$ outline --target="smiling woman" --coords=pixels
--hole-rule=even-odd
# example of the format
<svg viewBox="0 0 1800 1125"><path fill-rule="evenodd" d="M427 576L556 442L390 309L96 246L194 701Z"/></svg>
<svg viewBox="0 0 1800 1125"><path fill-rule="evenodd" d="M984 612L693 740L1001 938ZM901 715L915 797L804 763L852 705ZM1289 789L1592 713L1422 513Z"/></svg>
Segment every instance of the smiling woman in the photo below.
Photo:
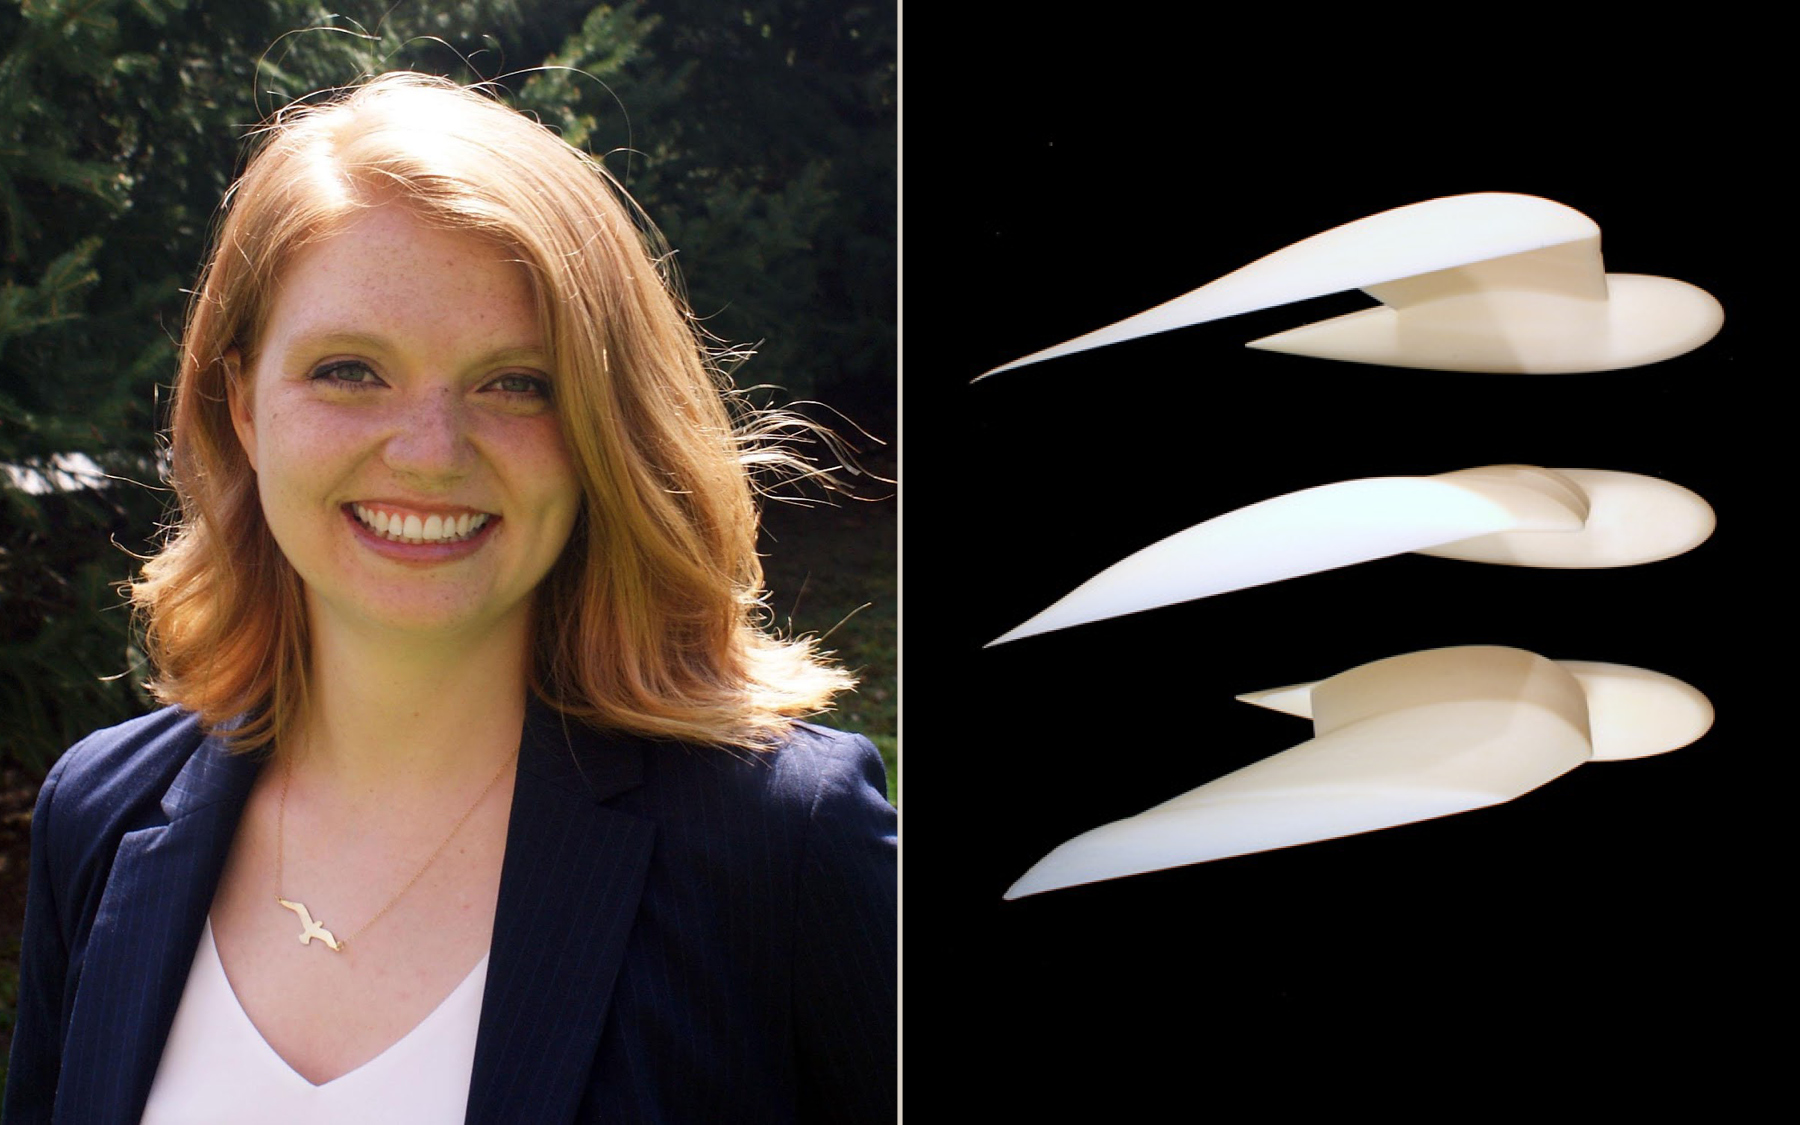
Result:
<svg viewBox="0 0 1800 1125"><path fill-rule="evenodd" d="M240 427L244 401L269 374L268 350L288 381L389 386L420 410L433 399L408 394L400 375L384 380L382 350L437 338L450 321L487 364L482 372L519 392L534 378L550 384L555 406L527 394L521 413L552 413L582 494L579 516L545 595L566 613L537 615L532 686L567 714L648 734L755 748L850 683L841 671L813 659L810 645L774 638L755 628L761 584L753 494L744 464L771 458L742 435L770 428L734 418L691 321L660 274L658 240L597 163L488 97L408 76L389 76L336 103L279 118L233 194L187 330L172 435L175 482L190 516L136 589L164 693L214 722L236 721L233 744L250 749L278 736L305 684L294 568L266 534L241 543L241 530L262 524L268 485L255 480ZM428 409L403 423L393 456L407 458L439 432ZM397 297L444 320L414 325L412 342L391 336ZM484 446L471 426L468 451ZM341 496L341 502L399 497Z"/></svg>
<svg viewBox="0 0 1800 1125"><path fill-rule="evenodd" d="M389 203L353 214L340 230L302 250L284 271L252 370L239 372L228 385L234 430L257 476L262 511L284 555L301 579L315 645L336 646L343 631L370 628L455 642L466 650L496 642L511 651L527 644L533 593L562 553L580 510L581 489L561 434L528 273L498 244L426 225L401 203Z"/></svg>
<svg viewBox="0 0 1800 1125"><path fill-rule="evenodd" d="M805 643L762 631L752 464L782 457L743 435L769 431L768 419L739 416L624 197L589 158L485 95L419 76L393 75L276 120L231 197L185 335L170 437L180 522L134 588L165 711L93 735L59 760L39 798L6 1121L244 1121L284 1121L891 1120L894 1109L894 828L880 761L868 740L800 722L849 682Z"/></svg>

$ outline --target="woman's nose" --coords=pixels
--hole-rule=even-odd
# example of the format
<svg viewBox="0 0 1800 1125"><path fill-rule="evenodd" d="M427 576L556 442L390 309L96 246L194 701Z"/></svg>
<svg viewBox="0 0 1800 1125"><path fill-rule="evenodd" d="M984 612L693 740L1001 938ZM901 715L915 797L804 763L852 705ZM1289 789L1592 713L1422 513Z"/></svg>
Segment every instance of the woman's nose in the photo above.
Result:
<svg viewBox="0 0 1800 1125"><path fill-rule="evenodd" d="M473 455L466 434L467 420L463 405L452 387L439 387L424 391L409 400L386 443L383 461L395 472L426 483L457 478L464 474Z"/></svg>

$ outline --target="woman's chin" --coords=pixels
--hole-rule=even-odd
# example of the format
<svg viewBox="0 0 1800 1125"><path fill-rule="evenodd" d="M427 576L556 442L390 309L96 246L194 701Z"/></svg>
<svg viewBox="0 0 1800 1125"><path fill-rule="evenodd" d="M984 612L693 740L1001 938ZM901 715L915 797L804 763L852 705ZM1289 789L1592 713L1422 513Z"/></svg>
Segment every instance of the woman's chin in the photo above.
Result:
<svg viewBox="0 0 1800 1125"><path fill-rule="evenodd" d="M423 651L447 655L477 651L488 641L503 638L522 644L529 635L531 601L528 597L509 604L492 605L489 599L457 596L451 589L430 592L394 590L377 597L329 597L308 586L308 617L318 641L333 635L379 642L391 640L412 645L429 644Z"/></svg>

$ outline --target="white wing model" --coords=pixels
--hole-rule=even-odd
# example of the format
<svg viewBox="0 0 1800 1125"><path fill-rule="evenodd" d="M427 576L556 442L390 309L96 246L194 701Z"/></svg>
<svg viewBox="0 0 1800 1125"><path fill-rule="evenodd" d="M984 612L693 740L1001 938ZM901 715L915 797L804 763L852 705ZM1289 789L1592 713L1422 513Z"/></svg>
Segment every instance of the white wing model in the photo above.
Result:
<svg viewBox="0 0 1800 1125"><path fill-rule="evenodd" d="M1366 832L1504 803L1588 761L1630 758L1674 750L1699 739L1712 724L1713 709L1702 693L1672 677L1621 665L1551 660L1513 648L1474 646L1423 651L1366 664L1320 682L1242 696L1247 701L1314 720L1315 738L1126 819L1102 826L1062 844L1026 872L1004 895L1010 899L1069 886Z"/></svg>
<svg viewBox="0 0 1800 1125"><path fill-rule="evenodd" d="M1708 503L1688 489L1651 477L1607 470L1542 468L1512 465L1470 469L1429 477L1381 477L1339 482L1284 495L1213 518L1142 549L1105 570L991 644L1407 552L1514 565L1561 568L1595 568L1634 565L1678 555L1706 540L1716 520Z"/></svg>
<svg viewBox="0 0 1800 1125"><path fill-rule="evenodd" d="M1577 210L1539 197L1506 193L1480 193L1442 198L1382 212L1303 240L1153 309L993 369L982 376L1131 339L1339 292L1361 288L1383 305L1254 341L1250 347L1329 359L1454 371L1537 374L1604 371L1652 363L1688 352L1712 339L1724 322L1722 308L1707 292L1677 279L1604 272L1598 225Z"/></svg>

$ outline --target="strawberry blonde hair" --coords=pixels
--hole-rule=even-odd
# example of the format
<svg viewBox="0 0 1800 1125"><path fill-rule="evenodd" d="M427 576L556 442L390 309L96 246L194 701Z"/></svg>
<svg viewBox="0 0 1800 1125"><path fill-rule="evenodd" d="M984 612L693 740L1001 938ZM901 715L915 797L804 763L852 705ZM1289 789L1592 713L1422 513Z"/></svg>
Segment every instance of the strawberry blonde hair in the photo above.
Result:
<svg viewBox="0 0 1800 1125"><path fill-rule="evenodd" d="M254 473L232 427L227 401L229 381L252 369L280 273L300 248L330 235L361 209L397 201L426 222L496 242L525 264L556 377L556 409L584 496L571 540L539 591L532 687L551 706L592 725L662 737L746 747L767 746L799 715L821 710L851 679L818 656L811 641L779 638L764 630L753 464L797 459L752 437L781 427L738 406L661 263L660 239L602 167L544 127L475 90L419 74L388 74L319 104L288 108L263 129L254 157L231 191L191 308L173 397L170 472L180 519L131 590L155 672L150 687L159 699L191 709L211 728L237 718L229 738L240 750L270 747L305 699L309 647L302 586L264 522Z"/></svg>

